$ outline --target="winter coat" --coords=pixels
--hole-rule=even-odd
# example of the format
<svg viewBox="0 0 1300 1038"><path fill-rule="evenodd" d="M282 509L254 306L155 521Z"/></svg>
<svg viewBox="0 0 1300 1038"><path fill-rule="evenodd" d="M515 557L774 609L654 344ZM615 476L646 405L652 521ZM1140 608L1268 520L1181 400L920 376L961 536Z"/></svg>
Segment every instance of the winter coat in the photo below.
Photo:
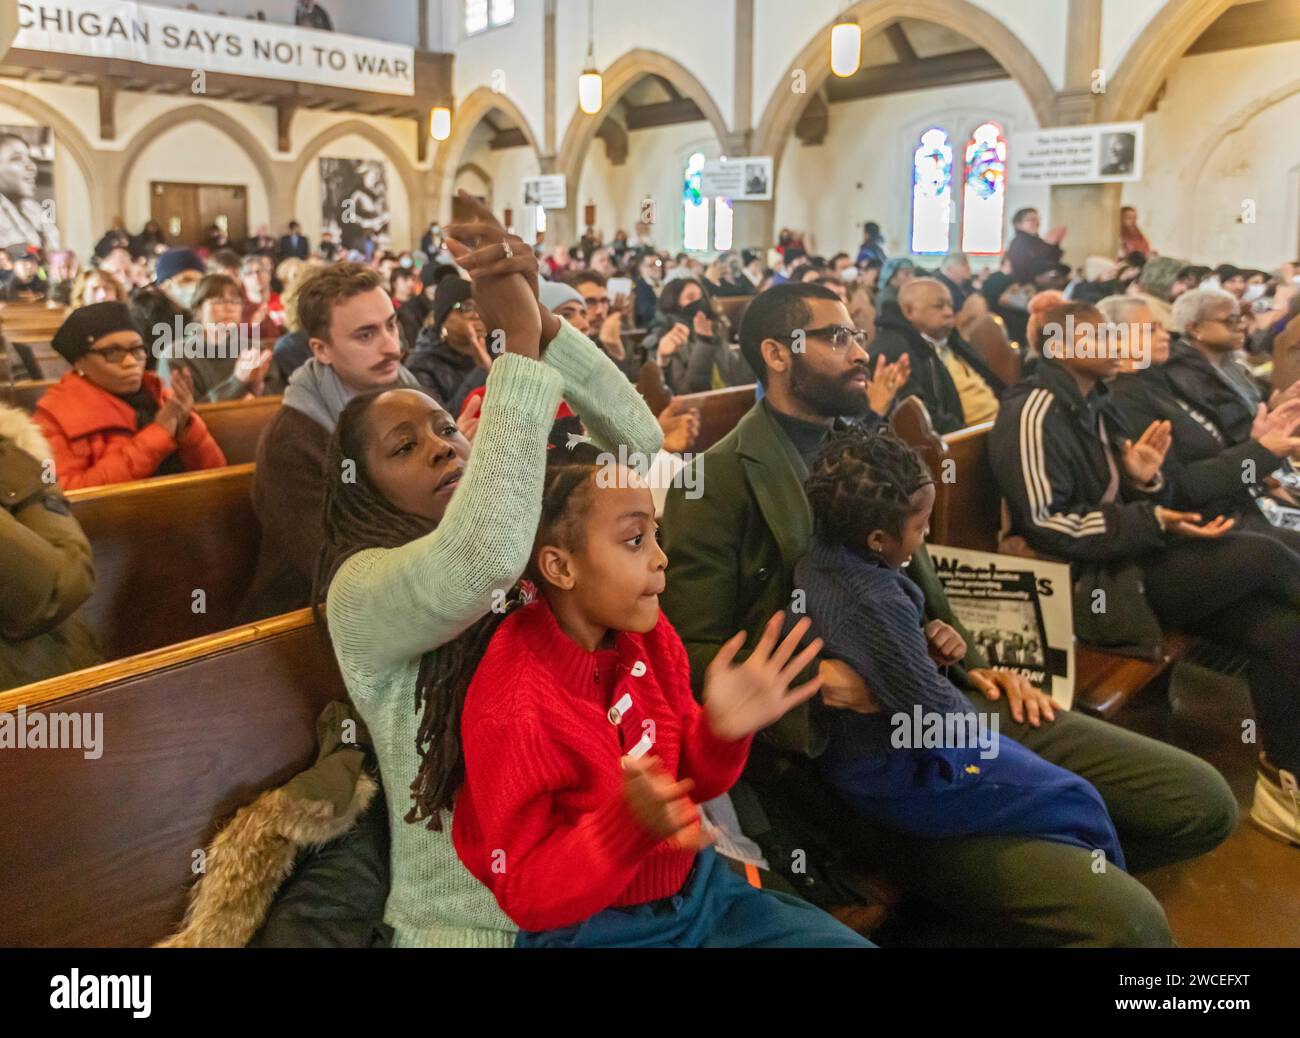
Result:
<svg viewBox="0 0 1300 1038"><path fill-rule="evenodd" d="M67 372L37 403L33 417L51 446L57 480L65 490L142 480L154 476L165 461L176 453L182 468L188 471L225 467L227 460L200 417L193 413L177 440L154 422L140 430L136 413L125 400L98 387L74 371ZM160 405L173 395L154 374L145 372L143 385Z"/></svg>
<svg viewBox="0 0 1300 1038"><path fill-rule="evenodd" d="M719 335L708 338L701 337L692 328L690 338L669 357L663 367L664 381L674 394L695 394L729 387L753 384L757 379L739 351L730 349ZM641 347L648 359L657 359L659 341L678 323L691 328L690 320L660 311L655 317Z"/></svg>
<svg viewBox="0 0 1300 1038"><path fill-rule="evenodd" d="M48 482L50 450L29 416L15 409L0 406L0 588L0 691L99 664L102 656L89 630L75 612L92 592L95 581L91 548L56 484Z"/></svg>
<svg viewBox="0 0 1300 1038"><path fill-rule="evenodd" d="M877 357L883 356L889 363L894 363L906 352L911 362L911 375L897 395L899 402L910 396L919 396L930 415L935 430L942 436L966 428L964 408L956 386L943 360L934 347L898 312L889 307L889 312L883 310L878 323L879 332L872 346L871 364L874 371ZM949 334L948 345L953 354L984 379L995 395L1000 397L1005 390L1005 384L955 330Z"/></svg>
<svg viewBox="0 0 1300 1038"><path fill-rule="evenodd" d="M989 456L996 479L1010 513L1012 533L1024 539L1036 554L1067 560L1072 566L1076 634L1084 642L1152 659L1160 653L1162 638L1159 624L1144 594L1142 563L1163 552L1166 540L1155 515L1155 506L1169 503L1172 491L1163 477L1149 488L1136 487L1123 471L1122 443L1135 438L1113 405L1110 392L1102 383L1085 399L1065 367L1045 358L1032 376L1008 390L989 440ZM1103 422L1120 480L1118 497L1110 503L1101 503L1112 478L1098 429Z"/></svg>
<svg viewBox="0 0 1300 1038"><path fill-rule="evenodd" d="M1208 359L1187 344L1175 343L1168 363L1133 374L1120 375L1113 387L1114 400L1129 427L1139 434L1156 421L1171 421L1174 440L1164 466L1174 486L1173 506L1209 516L1237 516L1256 512L1252 491L1285 462L1249 436L1254 419L1239 394L1215 374ZM1251 462L1256 478L1255 484L1245 482L1246 462Z"/></svg>

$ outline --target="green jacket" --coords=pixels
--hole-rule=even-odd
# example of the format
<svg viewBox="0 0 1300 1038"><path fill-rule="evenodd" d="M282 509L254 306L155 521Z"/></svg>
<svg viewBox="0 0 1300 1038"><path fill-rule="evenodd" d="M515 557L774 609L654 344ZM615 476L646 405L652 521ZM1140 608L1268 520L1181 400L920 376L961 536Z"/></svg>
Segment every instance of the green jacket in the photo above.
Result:
<svg viewBox="0 0 1300 1038"><path fill-rule="evenodd" d="M56 484L43 482L44 468L37 455L49 453L30 419L13 409L0 407L0 589L0 691L78 670L101 661L96 642L74 611L88 598L95 584L91 548Z"/></svg>
<svg viewBox="0 0 1300 1038"><path fill-rule="evenodd" d="M761 401L714 447L693 461L694 471L668 494L663 523L663 545L669 560L663 608L686 645L696 694L702 693L704 670L723 643L742 629L749 635L739 659L751 652L767 621L776 613L793 607L794 569L807 550L814 524L804 489L805 466L788 437ZM765 735L782 748L818 756L825 749L824 707L816 700L788 714ZM927 553L920 552L908 574L923 588L931 615L955 626L971 647L974 641L954 620ZM967 668L986 665L972 647L964 663ZM698 487L703 491L692 501L688 487Z"/></svg>

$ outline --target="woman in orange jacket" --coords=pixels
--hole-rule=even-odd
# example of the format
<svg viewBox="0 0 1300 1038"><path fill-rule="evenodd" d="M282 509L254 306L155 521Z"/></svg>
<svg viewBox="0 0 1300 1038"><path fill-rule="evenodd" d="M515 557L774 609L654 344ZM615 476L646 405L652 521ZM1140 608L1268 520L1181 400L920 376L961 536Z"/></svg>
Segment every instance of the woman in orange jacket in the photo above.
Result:
<svg viewBox="0 0 1300 1038"><path fill-rule="evenodd" d="M119 302L102 302L74 310L56 334L51 345L72 365L72 370L44 394L32 416L50 443L55 465L54 476L65 490L133 481L155 476L225 466L226 458L199 416L193 413L193 387L187 373L175 379L171 390L164 387L156 376L145 370L147 348L131 321L127 306Z"/></svg>

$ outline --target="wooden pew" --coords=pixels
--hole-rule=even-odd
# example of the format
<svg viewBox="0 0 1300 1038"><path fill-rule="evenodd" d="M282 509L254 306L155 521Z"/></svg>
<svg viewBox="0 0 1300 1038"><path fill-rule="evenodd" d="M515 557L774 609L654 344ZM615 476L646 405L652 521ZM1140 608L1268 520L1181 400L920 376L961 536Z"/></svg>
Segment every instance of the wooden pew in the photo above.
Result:
<svg viewBox="0 0 1300 1038"><path fill-rule="evenodd" d="M915 396L899 405L892 420L894 431L920 453L936 478L936 499L931 522L931 543L997 553L1002 525L1001 496L989 462L987 442L992 423L966 429L941 439L934 430L926 408ZM1113 654L1076 644L1075 708L1110 719L1146 688L1161 680L1172 666L1195 642L1177 631L1166 634L1163 658L1153 661Z"/></svg>
<svg viewBox="0 0 1300 1038"><path fill-rule="evenodd" d="M737 341L741 324L745 315L755 296L734 297L712 296L713 307L727 320L731 333L729 337L730 341Z"/></svg>
<svg viewBox="0 0 1300 1038"><path fill-rule="evenodd" d="M174 932L183 915L195 851L207 846L222 824L266 789L278 787L313 762L316 751L315 720L327 703L347 698L330 650L303 611L0 694L0 710L15 715L21 705L27 714L102 713L102 756L89 760L77 749L7 749L0 753L0 831L5 834L4 854L0 854L0 885L10 902L0 917L0 946L95 947L147 946Z"/></svg>
<svg viewBox="0 0 1300 1038"><path fill-rule="evenodd" d="M233 466L251 463L255 460L257 447L262 433L281 407L283 397L272 396L246 400L196 405L194 412L200 415L214 438L225 454L228 464Z"/></svg>
<svg viewBox="0 0 1300 1038"><path fill-rule="evenodd" d="M261 529L251 504L252 464L69 492L68 499L93 548L97 587L80 614L101 639L107 659L118 659L232 628L256 566Z"/></svg>
<svg viewBox="0 0 1300 1038"><path fill-rule="evenodd" d="M1020 381L1023 364L1023 352L1017 345L1010 342L1002 319L992 314L986 314L973 322L968 329L967 340L979 356L1006 385L1013 385Z"/></svg>
<svg viewBox="0 0 1300 1038"><path fill-rule="evenodd" d="M731 432L748 411L752 409L756 400L756 387L752 385L683 396L674 398L700 410L700 432L691 453L699 454L709 449Z"/></svg>
<svg viewBox="0 0 1300 1038"><path fill-rule="evenodd" d="M10 405L30 413L47 390L53 385L55 380L25 380L7 384L0 384L0 402Z"/></svg>

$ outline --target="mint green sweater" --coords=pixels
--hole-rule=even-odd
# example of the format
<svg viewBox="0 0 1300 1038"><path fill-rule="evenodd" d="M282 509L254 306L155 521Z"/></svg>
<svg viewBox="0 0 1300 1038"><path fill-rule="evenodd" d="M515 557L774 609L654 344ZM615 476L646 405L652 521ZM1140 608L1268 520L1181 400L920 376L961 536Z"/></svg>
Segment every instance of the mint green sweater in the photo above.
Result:
<svg viewBox="0 0 1300 1038"><path fill-rule="evenodd" d="M482 415L467 470L437 530L396 550L372 549L354 555L339 570L326 597L328 623L345 684L374 741L387 798L391 833L391 887L385 913L398 947L513 947L517 930L489 893L460 863L451 840L451 817L444 816L442 833L403 820L411 805L409 790L418 770L416 683L421 656L454 639L490 610L494 591L511 589L526 567L540 515L547 437L562 397L575 410L598 447L615 450L619 444L653 457L663 443L661 429L638 393L603 351L566 323L539 362L509 353L494 361Z"/></svg>

